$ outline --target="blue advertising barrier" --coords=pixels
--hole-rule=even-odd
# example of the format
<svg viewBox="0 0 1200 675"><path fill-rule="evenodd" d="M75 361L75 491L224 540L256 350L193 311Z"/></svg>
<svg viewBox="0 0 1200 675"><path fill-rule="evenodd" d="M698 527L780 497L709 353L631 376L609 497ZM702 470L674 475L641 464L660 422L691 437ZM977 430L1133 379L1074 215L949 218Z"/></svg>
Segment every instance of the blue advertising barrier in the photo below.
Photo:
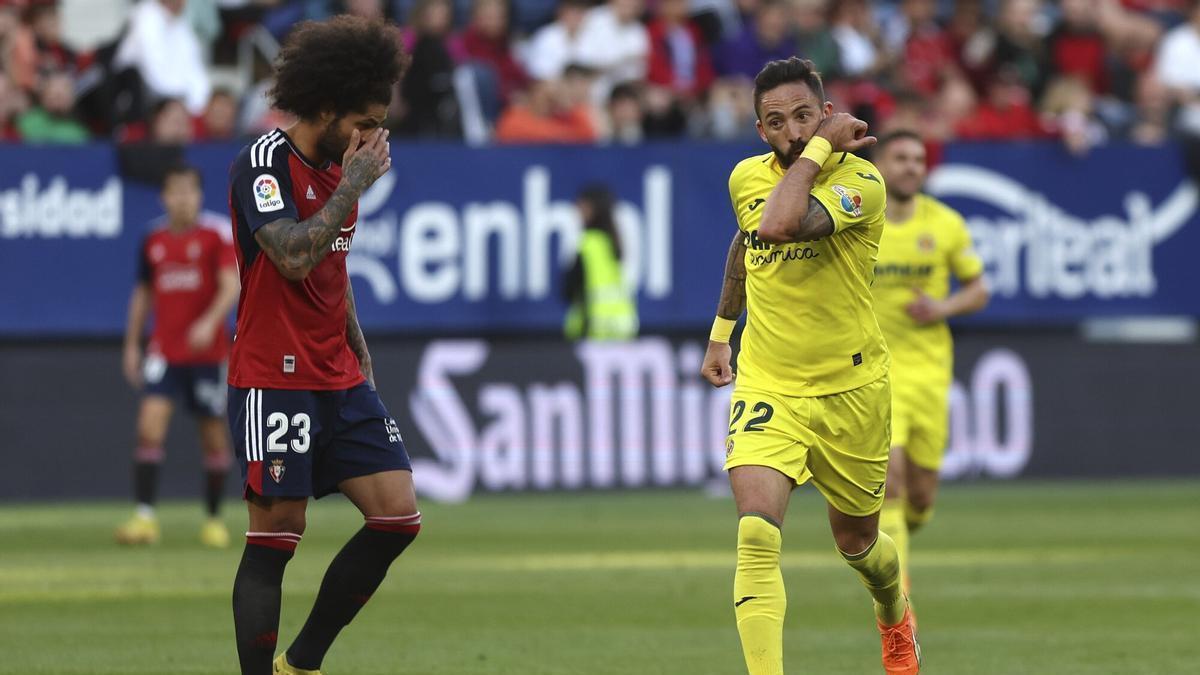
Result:
<svg viewBox="0 0 1200 675"><path fill-rule="evenodd" d="M573 256L580 227L572 199L585 184L603 181L619 196L618 222L625 244L625 271L637 290L644 331L702 330L711 321L727 247L734 228L725 181L734 163L760 148L719 144L651 145L634 148L551 147L470 149L466 147L395 143L393 169L363 196L349 263L361 320L366 330L404 333L554 331L561 325L560 275ZM1200 315L1200 271L1183 258L1200 245L1199 199L1175 148L1106 147L1078 159L1049 144L950 145L928 189L965 213L994 290L994 302L978 320L996 323L1052 323L1106 315ZM109 336L121 333L138 244L161 214L156 187L121 178L112 147L55 148L8 145L0 153L0 336ZM226 170L238 147L210 144L189 149L188 156L203 172L208 218L227 220Z"/></svg>

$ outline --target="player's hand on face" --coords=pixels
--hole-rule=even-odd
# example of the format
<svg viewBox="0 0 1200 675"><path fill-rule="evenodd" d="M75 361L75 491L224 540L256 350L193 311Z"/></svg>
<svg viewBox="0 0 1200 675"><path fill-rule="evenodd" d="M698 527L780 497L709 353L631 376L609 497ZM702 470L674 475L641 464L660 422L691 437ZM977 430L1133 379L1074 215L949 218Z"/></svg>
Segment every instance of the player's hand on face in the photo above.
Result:
<svg viewBox="0 0 1200 675"><path fill-rule="evenodd" d="M139 347L135 345L130 345L125 347L123 351L122 368L123 374L128 383L135 389L140 389L143 383L142 379L141 364L141 351Z"/></svg>
<svg viewBox="0 0 1200 675"><path fill-rule="evenodd" d="M217 330L217 324L206 319L201 319L193 323L189 329L187 337L187 342L190 349L194 352L201 352L211 347L215 339Z"/></svg>
<svg viewBox="0 0 1200 675"><path fill-rule="evenodd" d="M913 301L906 306L906 310L909 316L919 324L926 324L936 322L945 318L940 303L926 294L920 289L914 289L915 297Z"/></svg>
<svg viewBox="0 0 1200 675"><path fill-rule="evenodd" d="M357 129L353 129L349 145L342 161L343 179L360 193L370 187L376 180L390 169L391 161L388 140L390 132L382 127L363 134Z"/></svg>
<svg viewBox="0 0 1200 675"><path fill-rule="evenodd" d="M875 137L867 135L868 125L863 121L858 119L847 113L840 112L832 114L823 121L815 134L828 140L835 152L856 152L875 144L879 140Z"/></svg>
<svg viewBox="0 0 1200 675"><path fill-rule="evenodd" d="M731 368L731 348L729 344L710 341L703 362L701 374L707 381L715 387L722 387L732 383L733 375Z"/></svg>

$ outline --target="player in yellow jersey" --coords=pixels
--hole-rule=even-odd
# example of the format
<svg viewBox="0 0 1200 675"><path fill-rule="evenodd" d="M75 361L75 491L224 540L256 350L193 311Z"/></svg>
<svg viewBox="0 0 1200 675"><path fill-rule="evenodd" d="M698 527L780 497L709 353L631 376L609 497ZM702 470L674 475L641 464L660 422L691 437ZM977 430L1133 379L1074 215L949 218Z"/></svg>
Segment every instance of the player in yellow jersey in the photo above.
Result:
<svg viewBox="0 0 1200 675"><path fill-rule="evenodd" d="M885 187L874 165L850 153L874 144L865 123L845 113L834 114L812 62L796 58L768 63L755 79L757 130L772 152L744 160L734 168L728 184L738 227L726 263L726 277L702 372L715 387L732 382L730 336L734 322L748 306L731 409L726 461L739 518L733 605L749 675L783 675L782 631L787 598L780 568L781 530L792 489L811 479L828 502L828 516L837 548L873 596L886 674L907 675L919 672L919 646L901 582L897 548L889 537L878 531L878 514L884 495L890 437L889 355L872 309L871 283L884 222Z"/></svg>
<svg viewBox="0 0 1200 675"><path fill-rule="evenodd" d="M926 177L926 154L920 136L911 131L897 131L884 137L874 152L887 189L886 225L881 243L874 287L875 312L892 356L892 451L880 528L897 542L906 594L909 585L908 564L909 535L930 520L948 433L948 395L952 380L952 341L945 319L982 310L990 297L982 274L983 264L972 248L970 235L960 214L937 200L921 193ZM950 294L950 275L959 281L959 288Z"/></svg>

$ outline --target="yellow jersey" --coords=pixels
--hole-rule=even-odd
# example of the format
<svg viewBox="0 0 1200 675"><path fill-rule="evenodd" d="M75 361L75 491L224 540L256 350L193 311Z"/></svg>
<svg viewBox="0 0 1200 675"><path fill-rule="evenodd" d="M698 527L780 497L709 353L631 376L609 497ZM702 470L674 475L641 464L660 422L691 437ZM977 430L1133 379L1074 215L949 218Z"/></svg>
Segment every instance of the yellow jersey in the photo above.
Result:
<svg viewBox="0 0 1200 675"><path fill-rule="evenodd" d="M746 287L748 316L737 361L739 385L789 396L822 396L857 389L888 374L889 353L873 312L871 288L880 238L883 230L886 193L878 170L869 162L848 153L833 153L817 175L811 193L829 213L835 233L816 241L771 245L761 241L757 234L767 198L786 173L773 152L745 159L735 167L728 182L738 226L746 236Z"/></svg>
<svg viewBox="0 0 1200 675"><path fill-rule="evenodd" d="M917 196L914 213L910 219L901 223L888 221L881 241L874 288L875 312L892 356L893 387L903 387L911 381L949 385L952 375L952 339L945 321L920 326L907 313L906 308L916 297L914 289L918 288L933 299L941 300L949 295L951 273L961 282L976 278L983 272L983 263L973 249L971 238L962 217L954 210L932 197L922 194Z"/></svg>

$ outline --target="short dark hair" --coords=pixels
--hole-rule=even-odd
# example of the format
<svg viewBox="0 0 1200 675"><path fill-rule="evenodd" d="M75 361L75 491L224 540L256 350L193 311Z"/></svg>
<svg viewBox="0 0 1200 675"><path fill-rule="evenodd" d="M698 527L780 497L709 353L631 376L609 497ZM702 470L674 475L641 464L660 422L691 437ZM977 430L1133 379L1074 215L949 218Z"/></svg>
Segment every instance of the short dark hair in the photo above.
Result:
<svg viewBox="0 0 1200 675"><path fill-rule="evenodd" d="M823 104L825 97L821 76L812 61L794 56L787 59L771 61L767 63L755 78L754 95L755 108L757 113L763 94L784 84L795 82L802 82L809 87Z"/></svg>
<svg viewBox="0 0 1200 675"><path fill-rule="evenodd" d="M623 99L629 99L640 102L641 99L639 86L634 82L625 82L615 85L609 94L609 102L610 104Z"/></svg>
<svg viewBox="0 0 1200 675"><path fill-rule="evenodd" d="M192 175L195 179L198 186L202 187L203 183L202 176L198 168L193 165L183 162L179 162L170 165L164 170L160 187L164 189L171 178L176 176L187 175Z"/></svg>
<svg viewBox="0 0 1200 675"><path fill-rule="evenodd" d="M150 110L150 118L155 119L165 112L167 108L176 105L186 107L183 99L174 97L164 97L154 101Z"/></svg>
<svg viewBox="0 0 1200 675"><path fill-rule="evenodd" d="M276 60L274 85L268 93L276 108L306 120L313 120L325 111L339 115L363 111L371 104L390 104L393 85L400 79L407 64L396 30L381 21L373 21L351 16L339 16L325 21L301 23L290 35Z"/></svg>
<svg viewBox="0 0 1200 675"><path fill-rule="evenodd" d="M919 133L911 129L896 129L881 136L879 140L872 149L872 155L876 157L880 156L888 145L894 142L902 140L912 140L924 145L924 139Z"/></svg>

